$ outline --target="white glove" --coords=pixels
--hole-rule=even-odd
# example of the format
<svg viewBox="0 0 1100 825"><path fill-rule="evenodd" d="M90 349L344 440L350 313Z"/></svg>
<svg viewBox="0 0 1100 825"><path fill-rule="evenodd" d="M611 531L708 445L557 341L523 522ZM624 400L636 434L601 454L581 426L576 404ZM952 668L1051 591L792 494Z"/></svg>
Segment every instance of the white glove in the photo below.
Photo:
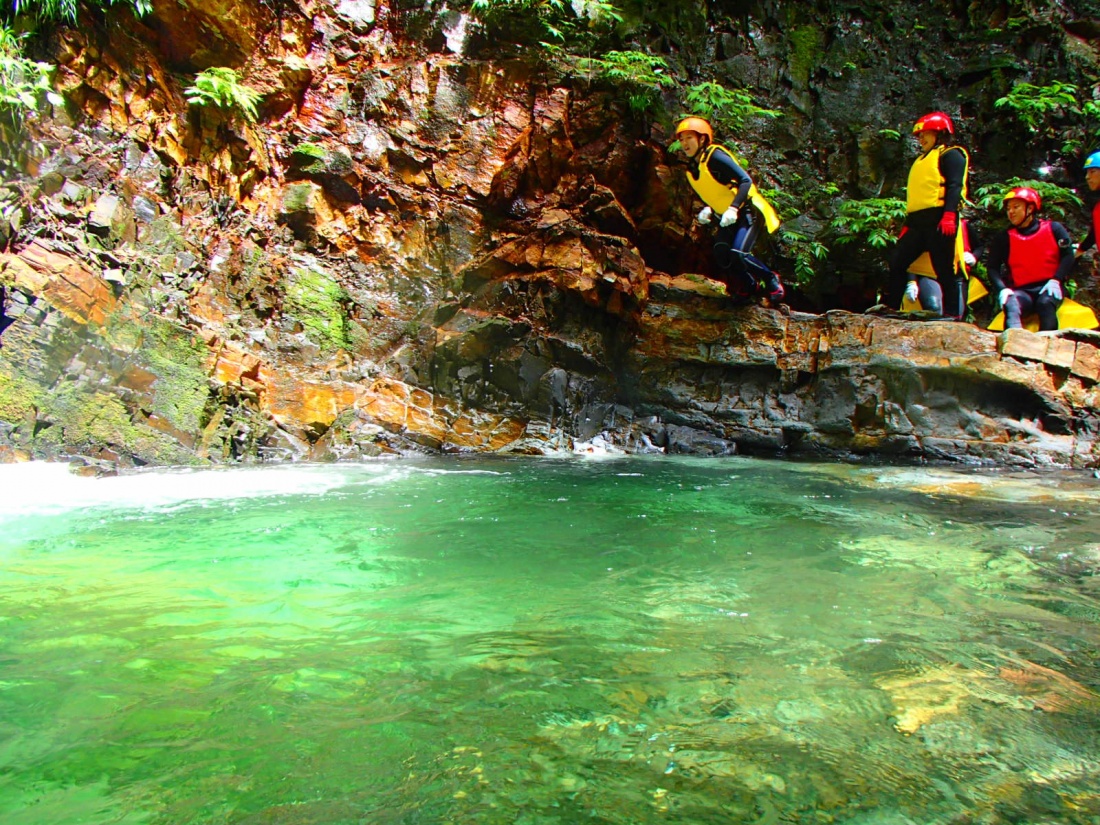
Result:
<svg viewBox="0 0 1100 825"><path fill-rule="evenodd" d="M905 289L904 296L909 302L917 302L919 295L919 286L917 281L909 281Z"/></svg>
<svg viewBox="0 0 1100 825"><path fill-rule="evenodd" d="M707 224L711 221L713 214L712 210L709 206L705 206L697 215L697 221L701 224Z"/></svg>
<svg viewBox="0 0 1100 825"><path fill-rule="evenodd" d="M730 206L722 215L720 221L720 227L727 227L735 223L738 217L738 211L736 207Z"/></svg>
<svg viewBox="0 0 1100 825"><path fill-rule="evenodd" d="M965 251L962 257L964 262L968 267L976 265L977 260L973 253L969 251Z"/></svg>
<svg viewBox="0 0 1100 825"><path fill-rule="evenodd" d="M1008 299L1012 298L1014 294L1013 289L1005 288L998 293L998 301L1001 307L1004 308Z"/></svg>
<svg viewBox="0 0 1100 825"><path fill-rule="evenodd" d="M1061 300L1063 297L1062 287L1059 281L1055 279L1049 279L1040 290L1040 294L1050 295L1052 297L1056 300Z"/></svg>

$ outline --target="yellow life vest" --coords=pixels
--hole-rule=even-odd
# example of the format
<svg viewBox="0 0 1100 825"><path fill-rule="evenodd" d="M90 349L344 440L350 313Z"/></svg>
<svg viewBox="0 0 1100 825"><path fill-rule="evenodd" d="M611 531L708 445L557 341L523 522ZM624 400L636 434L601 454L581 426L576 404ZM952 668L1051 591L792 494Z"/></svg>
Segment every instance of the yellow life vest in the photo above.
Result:
<svg viewBox="0 0 1100 825"><path fill-rule="evenodd" d="M732 205L736 192L727 185L721 183L711 175L707 163L714 151L721 148L733 157L732 152L718 144L712 144L700 153L697 169L700 177L695 178L689 169L686 174L689 183L702 200L719 216ZM753 183L749 191L748 199L757 210L763 215L768 232L773 233L779 226L781 222L775 209L762 195Z"/></svg>
<svg viewBox="0 0 1100 825"><path fill-rule="evenodd" d="M909 265L907 273L932 278L936 277L931 261L930 254L926 251ZM956 271L961 271L965 278L970 278L969 271L964 259L965 248L964 233L960 230L956 235L954 255L954 264Z"/></svg>
<svg viewBox="0 0 1100 825"><path fill-rule="evenodd" d="M910 170L907 187L907 212L911 213L920 210L943 206L945 202L945 181L939 169L939 160L944 152L955 150L962 152L966 162L963 175L962 198L968 196L967 185L969 165L969 156L964 148L955 146L937 146L915 160Z"/></svg>
<svg viewBox="0 0 1100 825"><path fill-rule="evenodd" d="M1083 329L1087 330L1096 329L1100 324L1092 309L1067 298L1062 303L1057 311L1058 329ZM1021 318L1024 328L1037 333L1040 328L1039 317L1037 313ZM987 328L992 331L1003 331L1005 322L1004 313L1002 310L993 320Z"/></svg>

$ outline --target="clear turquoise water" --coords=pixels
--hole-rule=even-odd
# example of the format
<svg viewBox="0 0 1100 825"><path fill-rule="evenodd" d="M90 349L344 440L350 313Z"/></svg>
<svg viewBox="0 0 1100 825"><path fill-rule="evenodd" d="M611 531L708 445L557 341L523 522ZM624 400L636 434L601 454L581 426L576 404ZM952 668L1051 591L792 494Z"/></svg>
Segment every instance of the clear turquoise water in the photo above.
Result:
<svg viewBox="0 0 1100 825"><path fill-rule="evenodd" d="M0 821L7 825L239 823L921 823L1100 822L1100 578L1100 483L1085 477L692 459L628 458L609 460L476 460L164 473L101 480L75 479L58 467L0 468L6 499L0 505Z"/></svg>

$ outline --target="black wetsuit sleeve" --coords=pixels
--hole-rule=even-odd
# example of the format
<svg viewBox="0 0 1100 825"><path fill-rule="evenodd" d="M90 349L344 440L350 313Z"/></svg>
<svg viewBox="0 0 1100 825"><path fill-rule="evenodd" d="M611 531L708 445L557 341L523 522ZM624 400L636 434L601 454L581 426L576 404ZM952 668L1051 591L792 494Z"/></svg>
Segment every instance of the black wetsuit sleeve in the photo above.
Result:
<svg viewBox="0 0 1100 825"><path fill-rule="evenodd" d="M1065 283L1071 274L1075 261L1072 240L1066 228L1058 222L1051 222L1051 230L1059 246L1060 258L1055 277L1060 282Z"/></svg>
<svg viewBox="0 0 1100 825"><path fill-rule="evenodd" d="M990 244L987 265L987 274L994 291L998 293L1002 290L1009 287L1005 280L1005 267L1007 262L1009 247L1009 240L1007 232L1000 232L995 235Z"/></svg>
<svg viewBox="0 0 1100 825"><path fill-rule="evenodd" d="M939 170L944 180L944 212L958 212L962 191L967 162L964 153L957 149L949 149L941 154L939 161Z"/></svg>
<svg viewBox="0 0 1100 825"><path fill-rule="evenodd" d="M752 180L745 170L735 161L729 153L719 147L710 156L707 163L708 169L713 177L719 182L736 190L732 206L739 209L747 199L752 184Z"/></svg>
<svg viewBox="0 0 1100 825"><path fill-rule="evenodd" d="M1079 246L1079 251L1085 251L1093 247L1096 242L1095 231L1095 227L1093 226Z"/></svg>

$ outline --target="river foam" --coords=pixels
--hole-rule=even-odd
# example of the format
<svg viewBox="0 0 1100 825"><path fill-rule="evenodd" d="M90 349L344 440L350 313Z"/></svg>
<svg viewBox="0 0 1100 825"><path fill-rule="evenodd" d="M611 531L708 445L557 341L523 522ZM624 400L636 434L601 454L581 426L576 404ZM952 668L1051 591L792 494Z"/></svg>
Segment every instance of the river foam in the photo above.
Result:
<svg viewBox="0 0 1100 825"><path fill-rule="evenodd" d="M208 502L296 494L322 494L348 482L344 475L326 467L283 466L256 468L192 469L160 470L100 478L83 477L72 474L67 464L40 462L0 465L0 519L39 514L55 514L67 511L103 507L114 509L160 509L198 501Z"/></svg>

